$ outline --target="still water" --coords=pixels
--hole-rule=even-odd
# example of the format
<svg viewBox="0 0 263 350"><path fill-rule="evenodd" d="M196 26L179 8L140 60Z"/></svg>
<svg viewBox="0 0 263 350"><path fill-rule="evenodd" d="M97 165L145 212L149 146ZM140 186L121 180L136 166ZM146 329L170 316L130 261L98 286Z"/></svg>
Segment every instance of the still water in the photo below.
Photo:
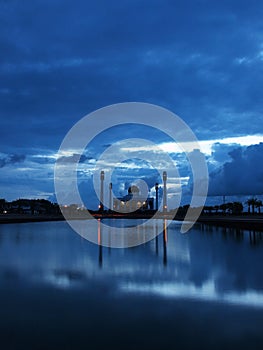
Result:
<svg viewBox="0 0 263 350"><path fill-rule="evenodd" d="M14 349L176 349L216 348L233 349L263 349L263 233L219 228L197 225L187 234L180 234L180 222L172 222L166 231L147 243L133 248L119 249L99 246L86 240L74 232L66 222L9 224L0 226L0 349ZM98 233L98 223L94 220L86 222L87 229ZM137 222L134 220L118 220L117 225L125 227ZM157 225L164 224L158 220Z"/></svg>

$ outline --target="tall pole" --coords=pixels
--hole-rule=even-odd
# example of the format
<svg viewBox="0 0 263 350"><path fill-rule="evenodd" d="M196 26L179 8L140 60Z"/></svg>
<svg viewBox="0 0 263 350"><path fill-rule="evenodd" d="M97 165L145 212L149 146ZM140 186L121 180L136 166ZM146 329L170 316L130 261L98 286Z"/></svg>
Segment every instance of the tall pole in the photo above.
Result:
<svg viewBox="0 0 263 350"><path fill-rule="evenodd" d="M156 204L155 202L156 211L158 211L158 192L159 186L158 188L158 183L155 184L156 198Z"/></svg>
<svg viewBox="0 0 263 350"><path fill-rule="evenodd" d="M163 173L163 187L164 185L163 190L163 212L167 212L167 186L166 188L167 180L167 173L165 170Z"/></svg>
<svg viewBox="0 0 263 350"><path fill-rule="evenodd" d="M112 183L110 183L109 186L109 210L112 210Z"/></svg>
<svg viewBox="0 0 263 350"><path fill-rule="evenodd" d="M104 171L101 171L100 176L100 208L99 206L100 211L103 211L104 209L104 203L103 205L104 199Z"/></svg>

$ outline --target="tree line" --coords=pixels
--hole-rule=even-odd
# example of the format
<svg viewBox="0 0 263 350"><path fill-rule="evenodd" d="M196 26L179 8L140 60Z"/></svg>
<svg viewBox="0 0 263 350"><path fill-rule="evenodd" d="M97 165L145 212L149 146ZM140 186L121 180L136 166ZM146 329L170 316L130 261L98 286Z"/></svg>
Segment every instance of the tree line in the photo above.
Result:
<svg viewBox="0 0 263 350"><path fill-rule="evenodd" d="M0 198L0 213L3 214L29 214L33 215L40 214L58 214L60 213L60 209L58 205L59 204L53 203L48 200L44 199L19 199L9 202L4 199L5 198Z"/></svg>
<svg viewBox="0 0 263 350"><path fill-rule="evenodd" d="M203 212L212 214L213 213L217 214L220 212L224 214L228 213L229 214L238 215L243 213L244 209L243 203L235 201L237 202L232 202L224 203L220 205L208 206L204 206ZM260 200L256 198L249 198L245 203L248 207L248 214L254 214L258 213L259 214L261 213L261 209L263 206L263 202Z"/></svg>

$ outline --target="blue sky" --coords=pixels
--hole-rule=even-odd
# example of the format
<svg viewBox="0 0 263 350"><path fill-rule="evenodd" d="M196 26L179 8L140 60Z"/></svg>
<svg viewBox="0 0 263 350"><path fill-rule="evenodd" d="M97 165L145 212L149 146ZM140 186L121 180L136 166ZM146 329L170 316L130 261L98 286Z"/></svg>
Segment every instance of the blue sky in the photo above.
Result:
<svg viewBox="0 0 263 350"><path fill-rule="evenodd" d="M54 198L53 169L59 147L66 133L79 119L92 111L110 104L133 101L153 103L166 108L180 116L194 131L206 156L210 175L209 195L261 195L263 191L263 122L262 78L263 74L263 3L254 0L202 1L135 1L76 1L38 0L30 1L0 0L0 162L0 196L10 200L22 197L35 197ZM94 196L89 191L93 166L101 152L108 146L126 136L141 135L162 146L175 157L181 176L186 182L190 175L181 154L174 152L170 140L160 133L149 128L140 131L135 125L130 128L116 128L94 141L82 158L86 171L80 182L87 195ZM148 173L142 170L141 175L150 178Z"/></svg>

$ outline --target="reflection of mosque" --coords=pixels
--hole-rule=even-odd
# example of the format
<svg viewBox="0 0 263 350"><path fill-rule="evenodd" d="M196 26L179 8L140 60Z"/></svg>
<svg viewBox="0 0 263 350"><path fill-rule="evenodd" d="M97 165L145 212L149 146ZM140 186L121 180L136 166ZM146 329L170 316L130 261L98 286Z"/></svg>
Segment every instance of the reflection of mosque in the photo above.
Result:
<svg viewBox="0 0 263 350"><path fill-rule="evenodd" d="M167 253L168 231L168 227L167 218L159 221L156 220L155 226L152 227L155 233L155 252L158 257L159 255L159 245L162 244L162 249L163 265L166 266L167 264ZM101 219L98 219L97 222L98 223L97 230L97 243L99 247L99 266L101 267L103 266L103 235L107 235L109 240L108 242L108 246L109 252L111 249L111 235L114 234L114 226L106 226L107 228L106 232L103 232L103 228L101 225ZM134 235L145 235L146 232L144 232L145 228L138 226L134 226ZM163 236L161 242L159 240L159 236ZM160 234L160 224L162 229ZM104 228L105 230L105 225Z"/></svg>
<svg viewBox="0 0 263 350"><path fill-rule="evenodd" d="M146 198L142 196L138 187L134 185L130 186L128 190L128 194L122 197L118 198L114 198L113 203L113 210L115 210L121 212L133 212L137 210L153 210L154 198L150 197Z"/></svg>

